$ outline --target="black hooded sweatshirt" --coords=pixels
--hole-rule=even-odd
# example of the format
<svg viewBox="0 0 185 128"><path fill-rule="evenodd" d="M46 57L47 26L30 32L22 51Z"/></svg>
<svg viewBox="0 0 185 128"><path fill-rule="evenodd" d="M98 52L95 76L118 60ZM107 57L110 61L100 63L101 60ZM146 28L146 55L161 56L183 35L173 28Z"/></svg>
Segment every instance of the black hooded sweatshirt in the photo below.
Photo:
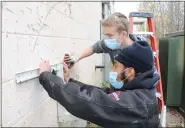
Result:
<svg viewBox="0 0 185 128"><path fill-rule="evenodd" d="M109 89L105 89L82 83L71 78L68 83L64 84L63 79L49 72L44 72L39 76L39 80L41 84L48 93L51 98L59 102L69 112L73 115L82 119L87 120L100 126L105 127L111 127L115 128L119 127L126 128L155 128L159 126L159 119L157 99L155 95L155 86L159 79L159 75L154 73L155 70L151 70L140 75L136 77L131 81L124 85L124 87L119 90L107 91Z"/></svg>

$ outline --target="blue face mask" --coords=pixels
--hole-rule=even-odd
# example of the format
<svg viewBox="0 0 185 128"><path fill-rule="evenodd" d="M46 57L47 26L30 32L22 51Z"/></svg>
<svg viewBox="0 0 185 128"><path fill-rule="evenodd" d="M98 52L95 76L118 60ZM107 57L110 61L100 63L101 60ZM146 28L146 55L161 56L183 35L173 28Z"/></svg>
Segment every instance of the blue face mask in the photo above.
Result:
<svg viewBox="0 0 185 128"><path fill-rule="evenodd" d="M118 39L104 39L105 45L110 49L114 50L115 49L119 49L121 44L122 43L118 43L116 40Z"/></svg>
<svg viewBox="0 0 185 128"><path fill-rule="evenodd" d="M122 81L117 81L117 79L118 73L116 72L110 72L109 75L109 81L112 86L116 89L119 89L123 87L124 86L124 82L123 82L125 79ZM124 71L125 71L125 70L124 69Z"/></svg>
<svg viewBox="0 0 185 128"><path fill-rule="evenodd" d="M121 43L118 43L117 40L120 36L120 35L115 39L104 39L105 45L110 49L115 50L116 49L120 49L121 45Z"/></svg>
<svg viewBox="0 0 185 128"><path fill-rule="evenodd" d="M121 89L119 88L123 87L124 83L123 81L118 81L116 80L117 78L118 73L116 72L110 72L109 75L109 81L112 86L116 89Z"/></svg>

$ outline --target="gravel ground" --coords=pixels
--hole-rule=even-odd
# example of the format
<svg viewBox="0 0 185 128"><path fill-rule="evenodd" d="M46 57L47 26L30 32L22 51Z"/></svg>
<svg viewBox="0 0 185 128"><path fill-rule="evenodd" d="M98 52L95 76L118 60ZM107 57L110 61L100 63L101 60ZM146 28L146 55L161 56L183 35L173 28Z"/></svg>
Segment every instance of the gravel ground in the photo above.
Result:
<svg viewBox="0 0 185 128"><path fill-rule="evenodd" d="M185 127L185 124L184 126L185 122L184 123L185 120L184 119L176 109L172 108L167 108L167 112L166 117L167 115L166 120L166 127Z"/></svg>

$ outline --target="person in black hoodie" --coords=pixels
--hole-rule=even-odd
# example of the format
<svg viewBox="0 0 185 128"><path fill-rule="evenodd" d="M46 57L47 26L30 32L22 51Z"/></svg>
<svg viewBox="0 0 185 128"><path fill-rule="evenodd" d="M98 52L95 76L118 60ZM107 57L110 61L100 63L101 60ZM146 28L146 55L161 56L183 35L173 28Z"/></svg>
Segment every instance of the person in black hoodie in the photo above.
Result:
<svg viewBox="0 0 185 128"><path fill-rule="evenodd" d="M75 80L69 77L69 71L68 67L64 64L64 79L66 83L64 83L63 79L51 73L51 68L48 62L41 62L39 70L40 72L39 80L41 84L48 93L51 98L59 102L69 112L73 115L82 119L87 120L93 123L103 127L107 127L140 128L155 128L159 126L159 119L158 106L157 99L155 93L155 86L158 81L160 77L155 71L154 65L153 54L151 49L147 42L143 41L137 41L132 44L122 49L120 53L115 57L115 63L111 71L109 77L109 81L112 88L101 88L94 86L85 84L81 82Z"/></svg>

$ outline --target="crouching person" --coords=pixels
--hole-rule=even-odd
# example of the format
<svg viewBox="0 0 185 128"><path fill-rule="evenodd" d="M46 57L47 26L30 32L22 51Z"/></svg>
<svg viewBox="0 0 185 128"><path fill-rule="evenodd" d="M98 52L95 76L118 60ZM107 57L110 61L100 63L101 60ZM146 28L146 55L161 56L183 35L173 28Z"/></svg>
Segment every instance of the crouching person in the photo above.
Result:
<svg viewBox="0 0 185 128"><path fill-rule="evenodd" d="M64 75L65 85L61 78L51 73L51 67L48 62L41 62L40 67L40 74L39 79L40 83L48 93L50 97L60 103L68 111L73 115L82 119L87 120L100 126L106 127L139 128L155 128L159 126L159 119L157 99L155 95L155 87L156 83L159 79L159 75L154 73L155 72L153 60L153 54L151 49L147 42L139 41L135 43L122 49L120 53L116 56L115 60L115 64L111 70L109 77L109 81L112 89L108 88L101 88L90 85L88 85L70 78L69 77L69 71L68 67L64 63Z"/></svg>

